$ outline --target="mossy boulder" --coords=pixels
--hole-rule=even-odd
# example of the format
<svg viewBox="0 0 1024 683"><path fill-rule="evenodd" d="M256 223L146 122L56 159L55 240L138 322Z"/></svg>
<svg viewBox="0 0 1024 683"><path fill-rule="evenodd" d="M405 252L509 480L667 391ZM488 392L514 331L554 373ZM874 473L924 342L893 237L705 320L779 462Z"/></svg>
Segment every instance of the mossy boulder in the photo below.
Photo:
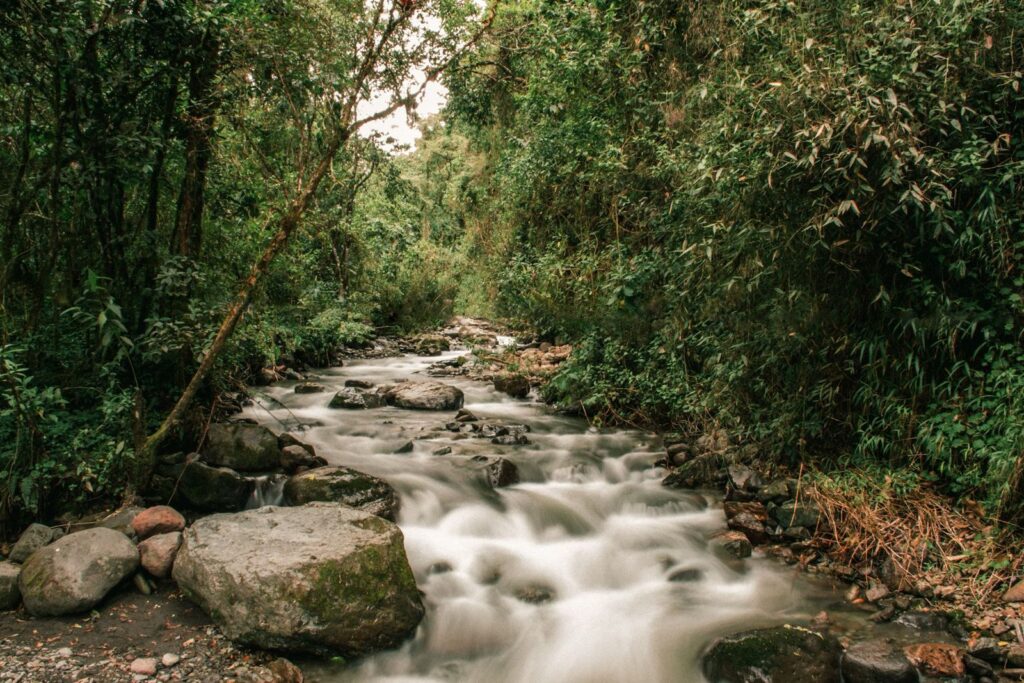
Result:
<svg viewBox="0 0 1024 683"><path fill-rule="evenodd" d="M209 512L237 511L244 508L255 487L255 480L226 467L212 467L196 460L173 467L166 473L169 480L174 482L174 500L189 507Z"/></svg>
<svg viewBox="0 0 1024 683"><path fill-rule="evenodd" d="M265 507L240 513L212 515L197 521L184 533L184 541L174 563L173 576L186 595L204 609L229 638L241 643L262 648L324 656L360 657L374 651L396 647L413 634L425 612L404 549L402 533L396 525L377 516L339 504L318 502L291 508Z"/></svg>
<svg viewBox="0 0 1024 683"><path fill-rule="evenodd" d="M284 500L289 505L302 505L316 501L340 503L395 521L398 509L398 497L396 491L385 481L367 474L342 466L329 466L315 468L289 478L284 487Z"/></svg>
<svg viewBox="0 0 1024 683"><path fill-rule="evenodd" d="M240 424L214 424L210 426L202 451L203 461L214 467L226 467L243 472L262 472L272 470L278 467L279 451L277 436L263 425Z"/></svg>
<svg viewBox="0 0 1024 683"><path fill-rule="evenodd" d="M709 683L834 683L841 680L839 666L842 649L834 637L813 630L792 626L782 626L744 632L719 639L712 644L704 655L703 668Z"/></svg>
<svg viewBox="0 0 1024 683"><path fill-rule="evenodd" d="M135 545L121 532L105 528L94 528L70 534L35 552L25 563L19 577L19 589L27 609L33 616L58 616L86 611L98 604L110 590L134 573L139 564L139 554Z"/></svg>

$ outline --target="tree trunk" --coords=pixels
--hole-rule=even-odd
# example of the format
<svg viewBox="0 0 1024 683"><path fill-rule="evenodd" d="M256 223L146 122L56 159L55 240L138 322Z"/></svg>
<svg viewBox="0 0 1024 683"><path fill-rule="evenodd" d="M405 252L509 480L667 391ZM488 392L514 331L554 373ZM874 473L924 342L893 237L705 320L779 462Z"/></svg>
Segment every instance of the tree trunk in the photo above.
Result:
<svg viewBox="0 0 1024 683"><path fill-rule="evenodd" d="M206 176L212 154L212 139L216 110L216 105L213 99L213 86L220 55L219 44L210 31L204 37L200 57L191 64L188 90L189 100L185 125L185 168L178 200L174 234L172 238L171 253L192 258L198 258L202 239L202 222Z"/></svg>
<svg viewBox="0 0 1024 683"><path fill-rule="evenodd" d="M150 479L155 465L156 449L178 423L199 390L251 302L257 286L268 271L273 260L285 247L298 226L316 191L342 144L347 140L348 131L340 131L330 144L310 177L307 187L291 204L276 222L277 229L273 237L241 286L232 305L220 325L216 335L178 401L156 431L148 437L136 451L136 479L130 490L143 491Z"/></svg>

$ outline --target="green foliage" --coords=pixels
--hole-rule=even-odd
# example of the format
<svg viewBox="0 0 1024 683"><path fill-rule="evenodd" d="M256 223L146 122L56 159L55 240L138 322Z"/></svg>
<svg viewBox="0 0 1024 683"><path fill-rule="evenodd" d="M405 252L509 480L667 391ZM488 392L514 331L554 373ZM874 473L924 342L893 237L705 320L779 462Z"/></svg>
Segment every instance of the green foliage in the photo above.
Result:
<svg viewBox="0 0 1024 683"><path fill-rule="evenodd" d="M716 424L761 443L780 459L923 466L958 494L984 497L993 512L1017 516L1024 418L1019 406L1024 206L1024 115L1019 34L1024 24L1024 8L994 0L943 0L925 5L886 2L846 3L723 0L689 5L647 0L591 3L526 0L499 12L494 39L471 59L495 65L488 71L453 79L449 113L489 160L485 194L504 254L490 274L503 313L535 323L549 335L581 341L576 356L547 390L550 398L584 406L593 417L694 428Z"/></svg>

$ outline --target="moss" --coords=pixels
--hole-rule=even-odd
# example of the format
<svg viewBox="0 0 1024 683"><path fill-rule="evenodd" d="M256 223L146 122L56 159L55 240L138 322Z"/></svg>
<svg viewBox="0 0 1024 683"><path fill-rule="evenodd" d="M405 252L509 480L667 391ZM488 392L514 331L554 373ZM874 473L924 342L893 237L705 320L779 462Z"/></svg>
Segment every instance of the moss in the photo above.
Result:
<svg viewBox="0 0 1024 683"><path fill-rule="evenodd" d="M325 562L316 566L311 589L302 596L300 603L304 609L324 621L334 621L351 606L368 606L378 609L386 609L397 594L416 591L415 581L407 560L392 547L370 546L343 560L334 560Z"/></svg>

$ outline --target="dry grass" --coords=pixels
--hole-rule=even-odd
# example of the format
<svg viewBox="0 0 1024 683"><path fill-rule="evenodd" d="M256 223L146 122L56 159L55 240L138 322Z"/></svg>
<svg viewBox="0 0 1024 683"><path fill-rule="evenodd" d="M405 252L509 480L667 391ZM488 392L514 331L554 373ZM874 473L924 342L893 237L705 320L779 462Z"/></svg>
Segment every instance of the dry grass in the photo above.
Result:
<svg viewBox="0 0 1024 683"><path fill-rule="evenodd" d="M841 481L821 474L815 475L806 493L822 509L824 538L836 560L855 566L873 563L876 567L887 558L891 559L896 573L911 588L923 581L938 595L954 601L969 614L991 603L1019 573L1022 557L1011 541L975 510L956 509L949 499L921 484L910 487L896 487L888 476L880 480L865 473L845 472Z"/></svg>

